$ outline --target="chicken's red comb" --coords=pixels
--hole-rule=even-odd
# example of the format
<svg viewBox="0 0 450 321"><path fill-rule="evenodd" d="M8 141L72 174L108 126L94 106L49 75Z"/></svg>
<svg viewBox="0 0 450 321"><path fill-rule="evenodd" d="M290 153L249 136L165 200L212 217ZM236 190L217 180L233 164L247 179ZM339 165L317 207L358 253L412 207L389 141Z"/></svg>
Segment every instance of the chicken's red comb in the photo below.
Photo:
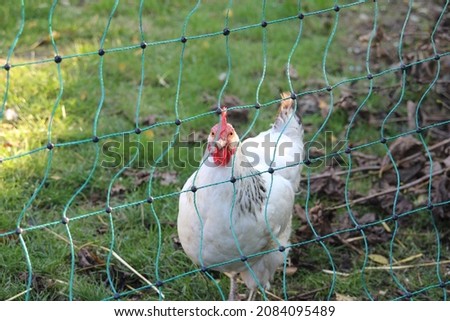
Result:
<svg viewBox="0 0 450 321"><path fill-rule="evenodd" d="M227 127L227 108L226 106L222 106L221 109L221 125L222 129L228 128Z"/></svg>

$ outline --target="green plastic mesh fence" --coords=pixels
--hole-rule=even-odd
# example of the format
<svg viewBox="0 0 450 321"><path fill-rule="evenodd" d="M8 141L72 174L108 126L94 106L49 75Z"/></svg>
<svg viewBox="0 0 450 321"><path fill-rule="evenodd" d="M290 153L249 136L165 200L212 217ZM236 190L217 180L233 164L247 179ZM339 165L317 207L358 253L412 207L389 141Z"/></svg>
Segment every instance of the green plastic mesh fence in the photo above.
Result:
<svg viewBox="0 0 450 321"><path fill-rule="evenodd" d="M431 299L446 300L450 283L448 211L450 202L448 170L449 118L448 82L449 66L449 1L410 1L380 3L376 1L320 1L311 7L312 1L290 2L291 14L271 19L270 10L285 3L261 0L256 20L235 26L236 4L231 0L221 4L223 29L200 33L189 32L197 14L208 15L202 8L209 5L198 0L187 12L180 8L177 16L157 21L146 31L146 2L102 1L97 14L108 17L102 30L92 30L93 37L99 37L98 51L81 47L74 53L61 54L60 40L72 36L56 32L58 13L71 9L69 1L56 1L42 8L48 13L47 38L36 45L54 50L33 57L16 50L37 19L25 0L7 4L15 8L16 28L12 43L4 44L3 93L0 114L2 120L0 158L1 186L0 255L2 299L170 299L225 299L226 281L213 271L214 267L240 261L241 257L212 266L198 267L190 264L177 243L173 225L179 194L194 192L181 190L182 182L170 177L177 183L161 184L161 164L177 148L182 130L192 124L206 131L217 121L216 110L188 107L185 78L200 71L189 67L196 60L188 48L203 46L205 51L221 52L223 72L215 106L228 105L230 113L251 112L254 117L242 130L244 137L264 128L281 99L263 100L271 58L282 60L287 87L281 89L295 93L296 105L302 115L310 149L302 163L302 192L297 202L290 258L286 258L273 286L275 293L260 290L262 299L385 299L398 300ZM49 74L29 78L27 82L50 83L54 102L41 122L46 125L46 140L37 147L7 145L7 130L20 130L21 123L32 120L19 112L20 122L12 107L32 96L49 95L37 89L29 93L25 87L10 97L18 78L34 68L42 68ZM106 142L133 136L137 143L154 139L158 130L170 137L169 142L160 149L151 166L131 174L144 176L145 189L116 199L118 183L139 163L143 151L136 147L130 158L108 172L108 177L99 177ZM90 73L97 103L79 101L94 110L92 128L81 128L75 135L71 128L83 127L70 117L64 126L55 126L56 120L66 113L65 100L77 90L67 85L65 67L71 60L79 64L92 60L98 68ZM247 48L233 48L233 41L238 37L259 44L262 64L244 79L255 100L248 103L227 103L224 97L232 84L233 64ZM99 125L111 101L107 87L110 81L133 82L136 96L122 115L113 117L132 118L134 125L125 130L110 133ZM138 30L126 45L108 46L108 36L112 26L130 6L136 6L138 18L133 21ZM162 76L157 84L149 82L156 55L177 52L179 63L175 82L168 85ZM161 102L155 121L143 121L142 97L152 94L153 87L167 85L172 92L170 101ZM314 44L310 37L324 38L320 63L309 82L295 68ZM107 65L108 59L121 55L138 56L136 78L112 78L115 72L127 74L120 62ZM343 144L338 148L319 152L313 148L337 122ZM272 50L281 36L271 33L274 28L296 31L289 50L274 58ZM47 192L52 181L61 179L58 175L71 179L70 196L62 200ZM336 34L362 27L359 39L347 39L346 51L334 52L334 43L347 38ZM172 20L183 19L178 36L162 38L157 34ZM332 56L348 54L348 61L356 49L360 59L344 70ZM92 159L63 159L63 153L87 149ZM15 184L26 184L31 194L12 197L7 191L19 188ZM85 236L82 229L93 223L93 217L101 222L102 229ZM26 171L43 158L44 164L38 179ZM146 241L138 244L134 255L126 254L124 243L131 247L135 236ZM74 176L72 162L87 162L88 170ZM91 194L98 181L106 182L93 206ZM130 224L140 224L141 214L148 226L136 236ZM55 174L52 165L65 161L64 171ZM138 212L138 219L124 224L118 222ZM60 272L56 278L46 271L47 264ZM312 102L319 106L309 114L306 102ZM179 172L182 178L193 172L194 166ZM207 20L195 29L208 31ZM274 248L251 256L258 256L280 250ZM417 34L422 36L420 46L413 43ZM56 208L59 217L46 216ZM83 11L84 0L75 9ZM382 185L388 173L390 184ZM51 287L54 296L44 294ZM434 12L432 22L427 10ZM417 73L428 73L422 79ZM339 159L339 170L333 160ZM388 43L396 49L386 49Z"/></svg>

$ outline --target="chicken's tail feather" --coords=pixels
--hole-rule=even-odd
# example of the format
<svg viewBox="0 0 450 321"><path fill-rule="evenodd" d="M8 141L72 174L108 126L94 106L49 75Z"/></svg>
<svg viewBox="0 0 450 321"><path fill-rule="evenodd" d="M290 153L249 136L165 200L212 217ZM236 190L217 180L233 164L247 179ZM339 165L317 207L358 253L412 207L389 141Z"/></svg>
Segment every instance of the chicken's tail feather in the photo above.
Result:
<svg viewBox="0 0 450 321"><path fill-rule="evenodd" d="M291 98L291 93L287 92L280 93L282 99L280 105L278 115L274 124L274 129L277 131L282 131L289 136L301 136L303 131L302 129L300 117L296 113L296 100Z"/></svg>

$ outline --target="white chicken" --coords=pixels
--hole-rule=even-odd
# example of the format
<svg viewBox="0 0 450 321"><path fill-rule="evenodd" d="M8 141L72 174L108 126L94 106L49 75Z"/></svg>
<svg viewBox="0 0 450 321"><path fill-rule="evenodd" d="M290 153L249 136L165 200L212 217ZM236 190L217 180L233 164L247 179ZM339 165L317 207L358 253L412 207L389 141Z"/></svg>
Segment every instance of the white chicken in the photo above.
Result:
<svg viewBox="0 0 450 321"><path fill-rule="evenodd" d="M200 167L187 181L179 198L178 231L180 241L187 255L204 269L211 269L227 273L231 280L229 300L235 300L237 293L237 275L241 277L249 290L248 299L253 299L258 288L267 290L276 270L284 261L288 252L294 198L300 182L301 162L303 158L303 128L295 112L295 97L288 93L283 93L278 115L272 127L253 138L249 138L241 142L232 125L227 122L226 108L222 108L221 121L212 127L208 140L208 147ZM262 255L257 253L277 249Z"/></svg>

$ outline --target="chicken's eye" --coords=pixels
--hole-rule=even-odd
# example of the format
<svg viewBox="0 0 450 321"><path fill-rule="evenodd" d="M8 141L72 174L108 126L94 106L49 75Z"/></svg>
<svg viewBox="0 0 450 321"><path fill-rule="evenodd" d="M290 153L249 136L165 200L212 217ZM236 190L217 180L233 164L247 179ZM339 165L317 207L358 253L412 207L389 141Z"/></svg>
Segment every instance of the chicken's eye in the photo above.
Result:
<svg viewBox="0 0 450 321"><path fill-rule="evenodd" d="M231 133L227 134L231 137L233 134L233 132L229 132Z"/></svg>
<svg viewBox="0 0 450 321"><path fill-rule="evenodd" d="M215 135L216 134L212 131L210 135L214 137Z"/></svg>

